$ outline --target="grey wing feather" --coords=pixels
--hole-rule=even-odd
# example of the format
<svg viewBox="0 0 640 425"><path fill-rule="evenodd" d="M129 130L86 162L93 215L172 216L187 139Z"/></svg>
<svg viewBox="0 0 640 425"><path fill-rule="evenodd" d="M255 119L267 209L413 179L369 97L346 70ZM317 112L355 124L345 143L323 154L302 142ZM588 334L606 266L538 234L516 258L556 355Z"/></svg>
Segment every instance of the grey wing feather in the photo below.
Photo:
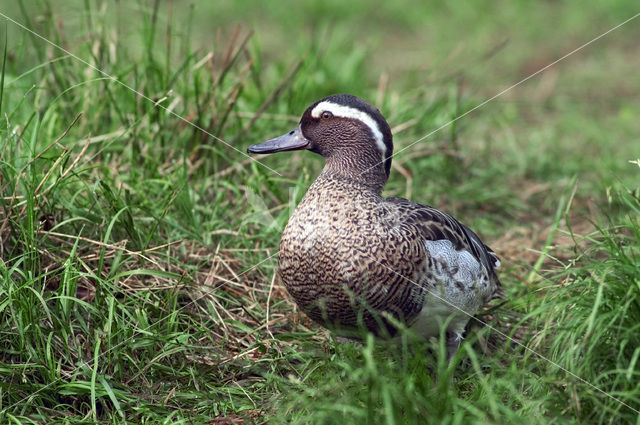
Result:
<svg viewBox="0 0 640 425"><path fill-rule="evenodd" d="M499 258L492 249L485 244L472 230L449 215L432 207L401 198L391 197L384 199L402 210L404 219L412 221L416 225L420 227L425 238L429 240L437 240L446 239L451 241L457 249L466 249L485 267L495 285L494 297L503 298L501 285L495 271L500 265Z"/></svg>

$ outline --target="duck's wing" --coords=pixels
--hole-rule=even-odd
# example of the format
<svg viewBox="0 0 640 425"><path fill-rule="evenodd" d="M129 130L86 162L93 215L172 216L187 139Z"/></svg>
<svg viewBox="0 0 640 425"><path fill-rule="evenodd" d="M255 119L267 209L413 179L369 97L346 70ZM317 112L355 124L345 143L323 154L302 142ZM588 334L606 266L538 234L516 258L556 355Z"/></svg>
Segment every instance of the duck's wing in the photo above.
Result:
<svg viewBox="0 0 640 425"><path fill-rule="evenodd" d="M417 227L424 238L431 241L446 240L450 241L457 251L464 250L469 251L478 262L485 268L494 289L493 298L503 298L502 287L495 271L500 265L500 261L496 253L481 240L477 234L448 214L429 206L420 204L403 198L390 197L385 199L393 208L403 223Z"/></svg>

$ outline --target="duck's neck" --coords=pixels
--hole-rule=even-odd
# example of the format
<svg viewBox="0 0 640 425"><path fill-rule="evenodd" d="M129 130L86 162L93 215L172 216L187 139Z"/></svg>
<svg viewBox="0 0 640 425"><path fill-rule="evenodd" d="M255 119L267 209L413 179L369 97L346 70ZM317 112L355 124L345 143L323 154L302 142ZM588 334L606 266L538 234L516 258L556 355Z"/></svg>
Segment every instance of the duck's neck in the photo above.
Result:
<svg viewBox="0 0 640 425"><path fill-rule="evenodd" d="M325 166L321 174L324 177L335 177L339 179L352 182L355 184L361 185L379 195L387 181L387 176L384 168L384 164L380 163L379 158L369 158L361 153L359 156L351 156L337 155L326 158Z"/></svg>

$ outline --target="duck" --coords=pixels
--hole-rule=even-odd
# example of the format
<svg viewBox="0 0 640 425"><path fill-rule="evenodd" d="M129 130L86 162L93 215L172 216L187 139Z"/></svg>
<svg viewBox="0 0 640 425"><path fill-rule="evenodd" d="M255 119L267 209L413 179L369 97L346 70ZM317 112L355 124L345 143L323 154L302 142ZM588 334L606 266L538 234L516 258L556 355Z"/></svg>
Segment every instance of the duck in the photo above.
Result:
<svg viewBox="0 0 640 425"><path fill-rule="evenodd" d="M378 336L395 338L404 326L426 339L444 334L447 354L451 359L462 342L468 322L493 298L502 298L502 288L496 271L500 265L499 257L469 228L448 214L433 207L398 197L383 197L382 192L390 174L393 152L392 132L389 125L379 110L361 98L348 94L335 94L316 101L305 110L297 127L282 136L248 147L250 154L268 154L285 151L308 150L324 157L325 165L290 217L281 237L278 256L278 269L281 280L300 310L316 322L348 338L365 331Z"/></svg>

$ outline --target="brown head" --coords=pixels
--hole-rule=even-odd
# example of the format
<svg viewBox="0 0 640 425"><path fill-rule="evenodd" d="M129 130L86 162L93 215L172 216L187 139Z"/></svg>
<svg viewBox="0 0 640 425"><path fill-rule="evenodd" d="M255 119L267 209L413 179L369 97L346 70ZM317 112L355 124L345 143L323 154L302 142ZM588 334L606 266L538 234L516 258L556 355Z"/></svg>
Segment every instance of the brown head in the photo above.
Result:
<svg viewBox="0 0 640 425"><path fill-rule="evenodd" d="M393 147L391 129L378 109L356 96L345 94L336 94L317 101L304 112L298 127L283 136L249 147L247 152L263 154L285 151L306 149L321 155L326 159L325 173L335 174L362 181L381 190L389 176Z"/></svg>

